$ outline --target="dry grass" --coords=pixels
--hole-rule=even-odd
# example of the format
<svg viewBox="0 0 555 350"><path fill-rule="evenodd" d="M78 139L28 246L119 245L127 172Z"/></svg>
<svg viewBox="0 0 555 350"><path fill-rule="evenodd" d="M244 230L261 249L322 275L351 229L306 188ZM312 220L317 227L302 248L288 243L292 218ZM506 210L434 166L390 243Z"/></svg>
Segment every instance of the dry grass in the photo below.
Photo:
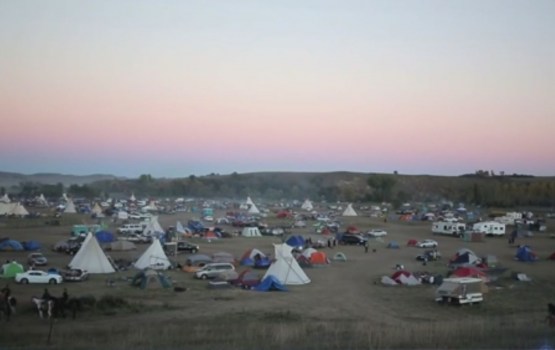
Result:
<svg viewBox="0 0 555 350"><path fill-rule="evenodd" d="M409 238L430 238L430 224L390 222L358 217L344 223L354 224L365 230L382 226L390 232L385 241L396 240L402 245L400 250L389 250L378 245L378 252L366 254L361 247L338 247L328 255L340 250L347 254L348 261L305 270L313 282L309 285L291 287L289 293L262 293L240 290L208 290L204 281L195 280L188 274L178 271L167 272L176 284L188 288L187 292L175 293L170 290L141 290L130 287L126 281L135 271L120 272L111 277L116 280L115 288L106 287L106 276L92 276L89 282L50 287L51 294L58 295L66 286L72 296L93 295L98 301L104 298L111 307L94 309L78 316L78 320L62 319L55 322L50 348L81 349L109 348L128 349L190 348L197 349L400 349L428 348L439 349L525 349L537 348L546 342L555 345L555 332L544 323L546 302L552 302L555 294L554 262L544 260L531 265L513 261L514 250L504 239L489 239L483 243L465 243L450 237L437 237L443 256L449 256L462 246L467 246L479 254L494 253L509 271L487 295L481 306L457 307L439 306L433 300L434 286L388 288L374 283L381 275L390 274L395 263L402 263L410 269L446 273L445 261L428 264L425 268L413 259L420 250L402 246ZM43 286L12 285L13 294L19 299L18 313L11 322L1 324L0 337L1 348L45 348L49 323L38 319L29 301L32 295L41 295ZM203 253L227 251L239 256L248 248L256 247L270 254L278 238L264 237L259 239L235 238L211 242L199 241ZM21 240L36 239L48 245L68 236L69 226L54 227L2 228L1 235ZM528 240L542 258L555 250L555 240L537 236ZM46 251L52 266L66 266L71 257ZM512 271L524 272L534 279L532 283L520 283L509 278ZM187 215L160 217L164 226L174 225L177 219L186 222ZM3 253L2 257L24 261L26 253ZM140 252L112 253L115 258L131 258L140 256ZM294 233L310 234L309 228ZM73 221L86 221L85 217L75 217ZM186 256L179 256L178 261L183 262ZM109 303L121 299L125 302ZM320 238L312 233L313 240Z"/></svg>

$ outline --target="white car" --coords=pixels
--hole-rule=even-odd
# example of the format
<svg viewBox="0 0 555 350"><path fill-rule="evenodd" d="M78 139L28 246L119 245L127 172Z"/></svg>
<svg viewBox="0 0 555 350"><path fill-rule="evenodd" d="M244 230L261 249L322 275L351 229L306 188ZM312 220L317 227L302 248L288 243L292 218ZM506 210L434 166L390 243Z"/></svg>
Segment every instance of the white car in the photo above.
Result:
<svg viewBox="0 0 555 350"><path fill-rule="evenodd" d="M387 231L386 231L382 229L371 229L371 230L367 232L367 235L371 237L382 237L387 235Z"/></svg>
<svg viewBox="0 0 555 350"><path fill-rule="evenodd" d="M58 284L63 282L63 277L56 273L48 273L44 271L38 270L31 270L21 273L17 273L15 277L15 282L23 284L34 283L39 283Z"/></svg>
<svg viewBox="0 0 555 350"><path fill-rule="evenodd" d="M416 245L417 247L422 248L434 248L438 247L438 242L434 240L430 239L424 239L426 240L419 241Z"/></svg>

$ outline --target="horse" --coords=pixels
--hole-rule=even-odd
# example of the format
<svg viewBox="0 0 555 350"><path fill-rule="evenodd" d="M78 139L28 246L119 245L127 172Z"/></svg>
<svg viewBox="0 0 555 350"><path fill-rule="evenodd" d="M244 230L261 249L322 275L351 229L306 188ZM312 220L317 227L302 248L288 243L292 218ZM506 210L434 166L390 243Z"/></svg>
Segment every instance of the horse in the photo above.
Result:
<svg viewBox="0 0 555 350"><path fill-rule="evenodd" d="M44 319L46 315L49 320L54 314L53 309L54 311L54 302L51 298L45 299L40 298L36 297L32 297L31 300L36 307L40 318Z"/></svg>
<svg viewBox="0 0 555 350"><path fill-rule="evenodd" d="M16 300L13 296L7 296L3 293L1 294L0 295L0 319L2 318L2 314L5 315L7 323L10 319L11 315L15 314L16 310L17 301Z"/></svg>

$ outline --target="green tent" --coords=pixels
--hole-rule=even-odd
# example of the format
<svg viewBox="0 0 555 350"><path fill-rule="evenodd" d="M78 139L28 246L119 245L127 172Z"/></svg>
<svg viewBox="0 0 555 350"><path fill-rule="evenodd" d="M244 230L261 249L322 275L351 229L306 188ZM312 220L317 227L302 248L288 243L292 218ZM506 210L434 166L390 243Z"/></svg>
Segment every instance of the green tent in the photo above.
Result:
<svg viewBox="0 0 555 350"><path fill-rule="evenodd" d="M135 275L131 283L131 285L138 287L142 289L153 289L168 288L172 286L172 282L167 276L160 272L152 269L146 269L140 272Z"/></svg>
<svg viewBox="0 0 555 350"><path fill-rule="evenodd" d="M25 272L24 271L24 269L22 265L14 261L5 264L2 266L2 270L0 276L3 278L14 278L17 273Z"/></svg>

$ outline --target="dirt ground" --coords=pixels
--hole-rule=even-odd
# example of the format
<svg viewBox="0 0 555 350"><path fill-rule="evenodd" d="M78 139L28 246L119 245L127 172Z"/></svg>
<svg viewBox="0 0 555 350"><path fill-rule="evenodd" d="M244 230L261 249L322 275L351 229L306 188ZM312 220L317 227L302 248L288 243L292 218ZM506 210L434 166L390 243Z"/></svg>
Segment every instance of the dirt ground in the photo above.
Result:
<svg viewBox="0 0 555 350"><path fill-rule="evenodd" d="M195 280L191 274L175 270L167 272L177 286L188 287L186 292L177 293L171 290L145 291L129 286L124 277L133 276L137 271L124 271L109 275L92 275L89 281L48 287L51 294L60 296L64 287L71 296L115 294L154 308L147 313L83 316L76 321L59 320L65 327L105 329L128 322L191 322L197 317L222 317L231 313L288 311L299 313L308 318L334 321L351 320L393 328L410 327L419 322L455 323L464 320L487 322L488 317L500 317L513 324L542 327L548 302L555 302L555 261L545 260L555 249L555 239L550 239L546 233L536 233L534 237L517 239L517 244L529 244L541 259L533 264L514 261L515 247L509 245L506 238L487 238L485 242L464 242L457 238L432 235L430 222L408 222L388 221L360 216L342 219L343 227L353 223L362 231L381 227L389 232L384 241L398 241L401 249L388 249L382 243L373 243L368 254L359 246L338 246L332 249L322 248L331 257L337 250L345 253L348 260L344 262L333 262L327 266L304 269L312 283L301 286L290 286L287 293L262 293L238 289L220 290L208 290L206 281ZM447 260L461 247L470 248L479 255L494 254L500 261L499 265L509 269L496 285L492 285L482 305L477 307L446 307L434 303L434 286L426 285L411 287L385 287L379 283L380 276L393 274L395 264L402 264L410 271L426 271L443 274L447 272ZM42 226L26 228L0 227L0 237L8 237L22 241L33 239L41 242L50 266L63 268L70 262L71 256L50 251L51 244L69 237L70 226ZM273 255L273 243L281 243L279 237L246 238L238 237L208 241L200 239L190 239L200 245L200 253L210 254L221 251L230 252L238 258L249 248L256 248ZM44 324L33 311L30 298L41 295L45 285L18 285L11 282L12 293L19 301L18 312L9 323L4 323L1 334L24 327L33 328ZM407 240L431 238L438 240L443 259L424 266L414 259L422 249L406 246ZM192 214L180 213L158 217L162 227L175 226L177 219L185 224ZM110 252L112 258L136 259L148 245L138 245L138 251L120 253ZM0 262L10 258L25 263L27 252L0 252ZM292 230L293 233L312 237L313 241L324 238L315 233L309 222L309 228ZM522 272L532 278L532 282L519 282L510 277L512 272ZM183 264L188 254L179 254L174 260ZM284 223L274 218L268 218L268 224ZM107 279L115 279L115 285L111 287L106 284ZM553 231L554 221L548 221L548 232ZM1 336L4 345L9 345L10 340ZM233 231L233 227L223 225L224 230ZM90 219L83 217L81 221L93 223ZM245 268L238 266L239 272Z"/></svg>

